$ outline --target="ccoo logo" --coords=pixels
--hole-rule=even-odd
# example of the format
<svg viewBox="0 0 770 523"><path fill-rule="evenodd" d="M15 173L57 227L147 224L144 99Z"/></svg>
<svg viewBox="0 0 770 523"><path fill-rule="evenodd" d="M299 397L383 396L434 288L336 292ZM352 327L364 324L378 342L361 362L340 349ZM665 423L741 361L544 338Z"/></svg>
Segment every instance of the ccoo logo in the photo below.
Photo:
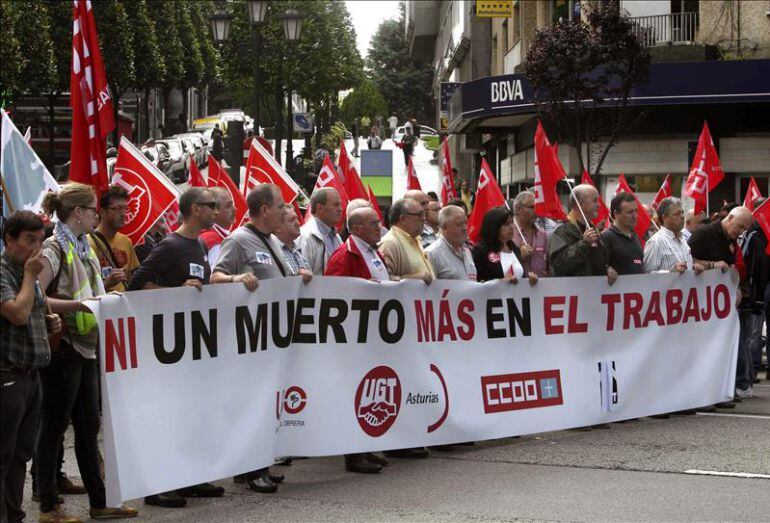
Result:
<svg viewBox="0 0 770 523"><path fill-rule="evenodd" d="M394 423L399 412L401 403L401 387L399 379L394 370L386 366L379 366L370 370L364 377L358 387L355 398L355 411L358 422L364 432L371 437L379 437L389 430Z"/></svg>

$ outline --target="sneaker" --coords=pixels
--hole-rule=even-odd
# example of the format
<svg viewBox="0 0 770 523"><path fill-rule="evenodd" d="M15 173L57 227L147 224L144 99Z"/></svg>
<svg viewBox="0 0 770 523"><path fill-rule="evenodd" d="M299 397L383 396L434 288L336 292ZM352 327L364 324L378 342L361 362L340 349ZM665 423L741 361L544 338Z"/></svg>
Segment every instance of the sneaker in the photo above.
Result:
<svg viewBox="0 0 770 523"><path fill-rule="evenodd" d="M39 516L39 523L82 523L81 519L75 516L71 516L64 511L61 505L57 505L54 510L47 512L41 512Z"/></svg>
<svg viewBox="0 0 770 523"><path fill-rule="evenodd" d="M745 399L752 398L753 396L753 390L751 387L745 390L737 388L735 390L735 397L741 399Z"/></svg>
<svg viewBox="0 0 770 523"><path fill-rule="evenodd" d="M57 489L58 493L66 495L76 495L85 494L88 492L84 486L73 483L67 476L63 475L57 482Z"/></svg>
<svg viewBox="0 0 770 523"><path fill-rule="evenodd" d="M138 516L138 510L122 505L119 507L91 508L89 512L92 519L107 519L128 518L132 518Z"/></svg>
<svg viewBox="0 0 770 523"><path fill-rule="evenodd" d="M209 483L204 483L179 489L176 491L178 495L185 497L220 497L224 495L225 489L222 487L213 485Z"/></svg>

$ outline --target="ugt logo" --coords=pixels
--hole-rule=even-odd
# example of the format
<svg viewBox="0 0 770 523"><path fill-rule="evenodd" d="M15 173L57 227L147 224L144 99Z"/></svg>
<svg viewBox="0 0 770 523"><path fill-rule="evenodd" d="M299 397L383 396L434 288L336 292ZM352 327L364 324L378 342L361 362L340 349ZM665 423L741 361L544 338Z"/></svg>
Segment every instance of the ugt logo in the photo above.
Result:
<svg viewBox="0 0 770 523"><path fill-rule="evenodd" d="M355 410L357 421L364 432L371 437L379 437L389 430L395 421L400 409L401 401L401 387L399 379L394 370L386 366L378 366L368 372L359 384L355 398Z"/></svg>

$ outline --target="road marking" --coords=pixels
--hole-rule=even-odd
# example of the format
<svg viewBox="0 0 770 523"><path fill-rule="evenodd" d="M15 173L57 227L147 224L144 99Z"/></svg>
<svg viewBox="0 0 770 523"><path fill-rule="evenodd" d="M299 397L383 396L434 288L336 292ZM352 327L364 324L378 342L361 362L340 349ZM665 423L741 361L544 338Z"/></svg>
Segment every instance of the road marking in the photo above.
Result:
<svg viewBox="0 0 770 523"><path fill-rule="evenodd" d="M694 469L683 471L687 474L702 475L725 476L730 477L749 478L770 479L770 474L747 473L739 472L726 472L714 471L698 470Z"/></svg>
<svg viewBox="0 0 770 523"><path fill-rule="evenodd" d="M715 413L697 412L696 415L701 416L727 417L745 418L764 419L770 419L770 416L765 415L745 414L721 413Z"/></svg>

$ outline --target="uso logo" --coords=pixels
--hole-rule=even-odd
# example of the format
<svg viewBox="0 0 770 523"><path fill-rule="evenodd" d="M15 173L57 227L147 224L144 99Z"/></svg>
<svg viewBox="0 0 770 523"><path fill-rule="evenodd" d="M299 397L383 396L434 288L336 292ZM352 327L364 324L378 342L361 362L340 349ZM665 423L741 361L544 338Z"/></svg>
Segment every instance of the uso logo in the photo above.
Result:
<svg viewBox="0 0 770 523"><path fill-rule="evenodd" d="M366 434L372 437L382 436L394 423L399 412L401 403L401 385L398 377L394 370L386 366L378 366L369 371L363 378L358 387L355 398L355 412L359 425Z"/></svg>

